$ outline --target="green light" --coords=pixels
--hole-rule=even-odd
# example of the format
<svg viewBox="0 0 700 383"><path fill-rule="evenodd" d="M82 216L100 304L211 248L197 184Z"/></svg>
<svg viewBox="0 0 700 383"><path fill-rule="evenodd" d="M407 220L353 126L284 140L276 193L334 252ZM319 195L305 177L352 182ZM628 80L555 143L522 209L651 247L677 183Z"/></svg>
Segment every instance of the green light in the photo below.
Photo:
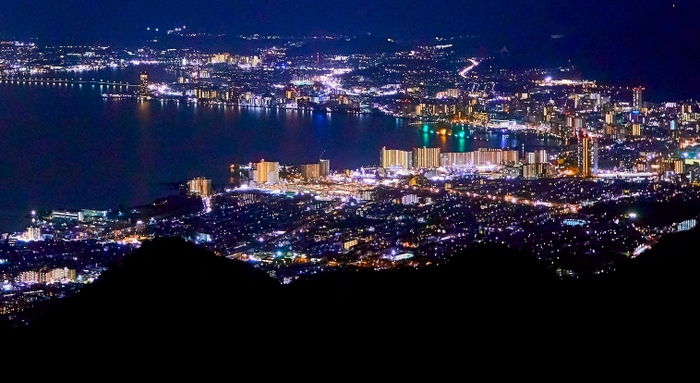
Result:
<svg viewBox="0 0 700 383"><path fill-rule="evenodd" d="M429 130L429 129L428 125L423 125L423 132L428 132Z"/></svg>
<svg viewBox="0 0 700 383"><path fill-rule="evenodd" d="M459 137L462 138L466 137L465 136L465 131L460 131L459 133Z"/></svg>

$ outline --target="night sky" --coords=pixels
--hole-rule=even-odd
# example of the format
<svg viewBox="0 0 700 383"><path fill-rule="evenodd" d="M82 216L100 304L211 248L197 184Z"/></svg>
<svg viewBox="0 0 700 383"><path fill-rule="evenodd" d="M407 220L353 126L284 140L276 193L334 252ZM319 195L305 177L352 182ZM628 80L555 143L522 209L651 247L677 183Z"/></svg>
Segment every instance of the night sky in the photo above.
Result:
<svg viewBox="0 0 700 383"><path fill-rule="evenodd" d="M473 34L578 34L601 33L612 38L619 33L646 35L657 33L672 33L680 27L671 25L683 21L693 22L699 8L695 0L636 0L586 0L538 0L464 0L460 1L430 0L347 0L341 1L281 0L210 0L206 1L176 0L132 0L110 1L80 0L35 0L30 2L23 0L4 0L0 14L0 33L27 36L89 39L103 37L131 36L147 27L171 28L182 25L209 30L236 33L293 34L371 32L396 36L423 36ZM639 31L632 31L637 24Z"/></svg>
<svg viewBox="0 0 700 383"><path fill-rule="evenodd" d="M396 39L431 38L438 36L475 35L491 39L501 39L503 45L540 47L549 44L554 36L562 36L558 47L597 78L629 84L643 84L660 97L674 97L674 88L678 88L678 97L698 97L700 88L698 47L700 43L700 33L696 25L700 12L700 2L696 0L571 0L458 0L346 0L342 1L280 0L231 1L151 0L98 1L94 0L3 0L0 15L0 38L23 38L34 37L45 43L81 42L131 45L145 41L147 26L164 30L186 25L188 30L231 34L258 34L307 35L328 33L358 35L368 32Z"/></svg>

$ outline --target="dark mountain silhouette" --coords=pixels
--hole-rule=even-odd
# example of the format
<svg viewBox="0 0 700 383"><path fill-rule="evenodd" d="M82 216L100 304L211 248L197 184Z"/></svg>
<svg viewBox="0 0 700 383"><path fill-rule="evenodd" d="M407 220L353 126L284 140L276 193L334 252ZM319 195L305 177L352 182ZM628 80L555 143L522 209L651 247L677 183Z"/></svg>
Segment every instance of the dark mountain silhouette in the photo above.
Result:
<svg viewBox="0 0 700 383"><path fill-rule="evenodd" d="M283 286L262 271L248 264L217 256L179 238L160 238L145 242L142 247L111 267L95 282L51 308L41 317L27 326L8 331L4 339L46 338L56 334L108 337L111 345L136 345L158 336L181 340L198 341L201 345L221 339L234 339L239 345L256 346L278 343L282 337L320 329L332 332L335 340L348 336L342 329L351 323L370 332L393 332L395 327L409 325L425 336L424 331L470 331L476 336L512 334L542 334L547 337L586 333L605 334L634 326L667 324L669 319L688 318L699 289L696 275L700 237L697 229L666 236L652 249L625 263L615 273L572 280L561 280L534 257L499 245L482 244L433 266L380 271L350 270L322 273ZM172 342L167 346L174 350L186 345ZM158 342L149 347L166 347Z"/></svg>
<svg viewBox="0 0 700 383"><path fill-rule="evenodd" d="M141 248L126 257L118 264L114 264L94 282L49 311L30 326L21 330L29 333L46 335L59 332L118 333L129 336L158 333L181 332L183 328L199 329L205 327L215 318L220 318L219 326L224 324L229 317L233 322L253 321L258 320L271 311L268 304L281 295L281 286L267 274L246 263L228 260L178 238L160 238L143 243Z"/></svg>

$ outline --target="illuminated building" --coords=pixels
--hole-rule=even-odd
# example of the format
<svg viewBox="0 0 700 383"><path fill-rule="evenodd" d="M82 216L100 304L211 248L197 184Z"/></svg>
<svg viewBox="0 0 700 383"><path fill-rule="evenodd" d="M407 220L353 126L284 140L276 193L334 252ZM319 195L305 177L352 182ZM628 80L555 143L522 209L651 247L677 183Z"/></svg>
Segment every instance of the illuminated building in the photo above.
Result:
<svg viewBox="0 0 700 383"><path fill-rule="evenodd" d="M430 148L425 147L421 148L413 148L413 166L417 168L436 168L440 166L440 148Z"/></svg>
<svg viewBox="0 0 700 383"><path fill-rule="evenodd" d="M55 210L52 210L51 218L54 220L80 221L84 221L84 215L82 211Z"/></svg>
<svg viewBox="0 0 700 383"><path fill-rule="evenodd" d="M219 53L217 54L213 54L210 60L210 62L214 64L217 63L225 63L229 61L230 54L228 53Z"/></svg>
<svg viewBox="0 0 700 383"><path fill-rule="evenodd" d="M252 163L251 177L250 178L254 181L258 183L275 183L279 182L279 162L268 162L263 159L258 163Z"/></svg>
<svg viewBox="0 0 700 383"><path fill-rule="evenodd" d="M527 152L524 154L523 163L529 164L533 164L537 162L535 152Z"/></svg>
<svg viewBox="0 0 700 383"><path fill-rule="evenodd" d="M44 269L37 271L33 270L20 272L17 277L17 281L21 283L33 284L36 283L52 283L68 281L75 281L77 276L75 269L70 269L66 267L62 268L57 268L49 270Z"/></svg>
<svg viewBox="0 0 700 383"><path fill-rule="evenodd" d="M680 158L670 158L672 159L668 159L664 160L664 171L668 171L673 172L676 174L681 174L685 172L685 160Z"/></svg>
<svg viewBox="0 0 700 383"><path fill-rule="evenodd" d="M225 101L230 102L235 102L237 97L237 93L235 88L234 87L230 87L224 91L220 93L220 97Z"/></svg>
<svg viewBox="0 0 700 383"><path fill-rule="evenodd" d="M544 121L549 122L551 121L552 117L554 114L554 106L550 104L543 106L543 113Z"/></svg>
<svg viewBox="0 0 700 383"><path fill-rule="evenodd" d="M549 164L543 163L532 163L528 164L524 164L522 169L523 173L522 176L526 179L534 179L546 177L548 174L549 168Z"/></svg>
<svg viewBox="0 0 700 383"><path fill-rule="evenodd" d="M84 209L82 209L82 210L83 216L85 221L93 221L105 218L107 215L107 210Z"/></svg>
<svg viewBox="0 0 700 383"><path fill-rule="evenodd" d="M139 77L140 81L139 86L139 96L142 97L148 97L148 79L147 72L145 71L141 71Z"/></svg>
<svg viewBox="0 0 700 383"><path fill-rule="evenodd" d="M410 195L403 195L401 199L401 203L404 205L414 205L419 203L419 199L417 195L413 194L408 194Z"/></svg>
<svg viewBox="0 0 700 383"><path fill-rule="evenodd" d="M615 136L616 130L614 126L612 125L605 125L605 135L608 136Z"/></svg>
<svg viewBox="0 0 700 383"><path fill-rule="evenodd" d="M37 283L41 283L45 282L45 274L38 271L24 271L17 274L16 280L20 283L32 284Z"/></svg>
<svg viewBox="0 0 700 383"><path fill-rule="evenodd" d="M58 268L50 270L44 273L42 279L47 283L53 283L67 281L76 281L76 269L70 269L66 267L63 268Z"/></svg>
<svg viewBox="0 0 700 383"><path fill-rule="evenodd" d="M502 152L502 163L509 164L514 164L518 162L519 160L519 152L515 150L505 150L503 151Z"/></svg>
<svg viewBox="0 0 700 383"><path fill-rule="evenodd" d="M197 87L194 91L194 95L196 98L205 99L213 99L217 98L217 90L209 87Z"/></svg>
<svg viewBox="0 0 700 383"><path fill-rule="evenodd" d="M395 168L399 167L403 169L409 169L413 168L413 163L412 152L408 151L396 150L387 150L386 147L383 147L381 153L381 160L380 158L381 167L386 168Z"/></svg>
<svg viewBox="0 0 700 383"><path fill-rule="evenodd" d="M615 113L611 111L605 114L605 123L609 125L611 125L615 123Z"/></svg>
<svg viewBox="0 0 700 383"><path fill-rule="evenodd" d="M642 91L645 89L642 87L636 87L631 91L633 91L632 100L632 109L635 111L640 111L642 108Z"/></svg>
<svg viewBox="0 0 700 383"><path fill-rule="evenodd" d="M306 179L316 179L320 177L320 164L304 164L300 166L300 168L301 176Z"/></svg>
<svg viewBox="0 0 700 383"><path fill-rule="evenodd" d="M543 149L542 150L538 150L534 152L535 154L535 163L546 163L548 162L548 158L547 151Z"/></svg>
<svg viewBox="0 0 700 383"><path fill-rule="evenodd" d="M372 201L376 200L376 192L373 190L359 190L358 193L357 197L359 200L366 201Z"/></svg>
<svg viewBox="0 0 700 383"><path fill-rule="evenodd" d="M25 236L28 240L37 241L42 239L42 236L41 227L30 226L27 229Z"/></svg>
<svg viewBox="0 0 700 383"><path fill-rule="evenodd" d="M350 240L343 242L343 249L346 250L350 250L350 248L358 244L358 240L356 239L352 239L354 240Z"/></svg>
<svg viewBox="0 0 700 383"><path fill-rule="evenodd" d="M632 124L631 133L632 136L640 136L642 135L642 131L641 124Z"/></svg>
<svg viewBox="0 0 700 383"><path fill-rule="evenodd" d="M508 164L516 164L519 160L519 152L515 150L504 150L492 148L481 148L477 151L467 152L448 152L440 154L440 166L447 167L469 167Z"/></svg>
<svg viewBox="0 0 700 383"><path fill-rule="evenodd" d="M676 231L678 232L687 231L692 229L697 226L697 219L689 219L678 223Z"/></svg>
<svg viewBox="0 0 700 383"><path fill-rule="evenodd" d="M190 195L195 195L205 197L211 196L212 192L211 179L200 177L198 177L188 181L188 187Z"/></svg>
<svg viewBox="0 0 700 383"><path fill-rule="evenodd" d="M578 149L578 159L579 175L583 177L590 177L598 173L598 144L597 139L585 135L579 138Z"/></svg>
<svg viewBox="0 0 700 383"><path fill-rule="evenodd" d="M328 177L330 174L330 161L326 159L320 159L319 162L319 176L322 177Z"/></svg>

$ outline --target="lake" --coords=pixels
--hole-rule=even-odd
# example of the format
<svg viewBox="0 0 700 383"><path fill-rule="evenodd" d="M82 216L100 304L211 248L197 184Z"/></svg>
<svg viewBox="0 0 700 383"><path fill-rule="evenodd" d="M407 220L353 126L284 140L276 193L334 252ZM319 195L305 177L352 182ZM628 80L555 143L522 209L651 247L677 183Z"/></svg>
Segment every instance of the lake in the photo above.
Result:
<svg viewBox="0 0 700 383"><path fill-rule="evenodd" d="M119 91L118 87L94 85L13 84L0 82L0 220L0 232L23 230L29 222L25 217L32 209L84 208L107 209L123 204L129 206L147 203L170 192L163 184L201 176L211 178L215 188L228 182L230 164L264 160L290 164L315 163L320 158L329 159L331 170L357 169L361 166L379 165L380 148L409 150L414 147L440 147L442 151L470 151L480 147L520 148L521 144L516 137L493 136L487 141L467 137L463 139L430 134L408 121L387 116L328 114L306 111L178 104L171 102L104 99L102 93ZM140 68L131 68L84 73L81 77L137 82ZM155 68L148 68L150 78L168 80L168 74ZM545 142L526 142L526 148L530 145L539 146Z"/></svg>

